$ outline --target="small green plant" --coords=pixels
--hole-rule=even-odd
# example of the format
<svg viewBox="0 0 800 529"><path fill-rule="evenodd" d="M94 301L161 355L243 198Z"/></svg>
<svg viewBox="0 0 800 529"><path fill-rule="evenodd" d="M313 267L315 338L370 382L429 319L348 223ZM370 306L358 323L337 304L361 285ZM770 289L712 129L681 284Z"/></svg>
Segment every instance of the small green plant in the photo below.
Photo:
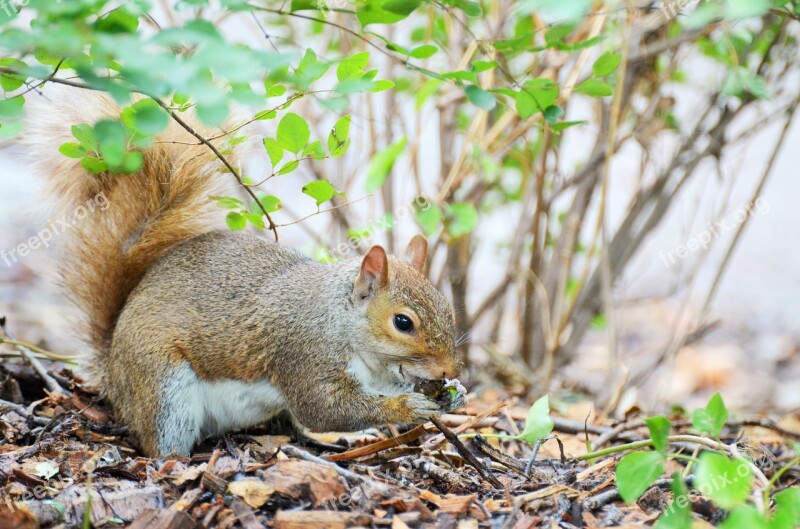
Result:
<svg viewBox="0 0 800 529"><path fill-rule="evenodd" d="M729 515L720 526L724 529L795 529L800 526L800 488L793 487L772 495L772 488L786 471L800 461L800 446L796 447L798 456L777 472L764 488L761 495L756 495L754 489L755 475L758 471L752 462L729 450L719 439L729 416L722 397L716 393L705 407L694 411L692 415L692 425L695 431L710 437L690 435L670 435L671 423L666 417L655 417L645 420L650 434L649 439L582 455L578 459L587 460L635 449L622 458L616 467L616 482L620 495L625 502L635 502L664 474L667 461L673 459L688 461L689 468L694 465L695 471L692 483L695 489L721 509L729 511ZM656 524L656 529L688 529L691 525L691 512L688 489L680 472L672 476L673 499ZM670 452L670 444L674 442L694 443L704 450L699 457ZM644 447L653 449L643 452Z"/></svg>
<svg viewBox="0 0 800 529"><path fill-rule="evenodd" d="M535 402L528 411L523 431L519 435L505 434L480 434L484 437L498 438L524 441L531 445L535 445L538 442L548 437L554 428L554 421L550 415L549 396L545 394ZM461 438L473 438L479 434L465 434L458 436Z"/></svg>

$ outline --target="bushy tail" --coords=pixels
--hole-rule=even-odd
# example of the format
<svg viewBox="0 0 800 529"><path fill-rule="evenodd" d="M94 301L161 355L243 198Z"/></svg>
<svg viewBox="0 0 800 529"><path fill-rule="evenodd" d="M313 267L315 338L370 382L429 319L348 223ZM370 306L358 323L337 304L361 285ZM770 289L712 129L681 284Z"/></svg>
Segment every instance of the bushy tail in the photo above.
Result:
<svg viewBox="0 0 800 529"><path fill-rule="evenodd" d="M109 347L116 320L129 295L153 263L174 245L219 227L210 215L216 208L208 196L227 193L229 175L218 174L219 166L207 147L198 145L196 140L176 124L158 137L154 145L144 150L144 168L133 174L91 174L82 168L79 160L68 158L57 151L62 143L75 141L71 133L71 125L119 118L120 109L107 96L86 90L65 88L46 93L46 97L31 97L25 140L38 168L46 178L46 186L53 196L57 219L65 219L70 228L62 232L67 239L60 247L60 275L66 290L82 314L82 333L94 351L93 366L100 369L96 375L104 376L104 358ZM202 128L190 120L191 125L203 134Z"/></svg>

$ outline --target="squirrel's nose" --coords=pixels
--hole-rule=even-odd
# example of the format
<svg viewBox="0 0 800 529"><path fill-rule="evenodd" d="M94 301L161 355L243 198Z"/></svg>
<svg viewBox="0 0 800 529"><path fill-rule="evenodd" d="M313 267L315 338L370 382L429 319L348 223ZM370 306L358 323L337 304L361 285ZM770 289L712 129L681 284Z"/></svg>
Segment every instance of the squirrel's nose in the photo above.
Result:
<svg viewBox="0 0 800 529"><path fill-rule="evenodd" d="M442 370L442 378L451 379L456 378L459 373L458 365L454 364L453 366L449 366Z"/></svg>

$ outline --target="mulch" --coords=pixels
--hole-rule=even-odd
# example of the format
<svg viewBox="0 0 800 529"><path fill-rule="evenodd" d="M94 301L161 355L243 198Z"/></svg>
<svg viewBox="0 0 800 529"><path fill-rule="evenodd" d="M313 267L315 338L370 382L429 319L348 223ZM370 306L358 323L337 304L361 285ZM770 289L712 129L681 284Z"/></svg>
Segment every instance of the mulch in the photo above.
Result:
<svg viewBox="0 0 800 529"><path fill-rule="evenodd" d="M46 363L49 373L72 394L48 392L34 369L15 358L0 364L0 529L52 527L126 527L138 529L246 528L313 529L357 527L478 529L651 527L670 498L669 479L659 481L635 504L623 504L615 487L614 470L621 453L593 461L577 461L590 444L608 446L647 438L643 420L632 415L622 422L601 418L556 417L555 438L544 443L531 464L532 447L521 441L478 437L456 442L456 435L464 433L520 433L527 411L522 402L497 390L480 391L459 414L444 415L437 426L431 423L402 432L392 428L357 434L327 434L306 438L279 435L268 429L256 429L206 441L192 457L174 456L152 459L139 456L124 427L115 423L108 405L81 385L81 380L55 363ZM790 458L800 419L797 415L775 423L763 417L731 424L723 433L721 442L738 444L768 475ZM715 524L725 515L699 496L691 503L698 523ZM798 485L800 471L790 470L781 477L781 486ZM690 426L676 420L678 434ZM683 467L673 462L666 474Z"/></svg>

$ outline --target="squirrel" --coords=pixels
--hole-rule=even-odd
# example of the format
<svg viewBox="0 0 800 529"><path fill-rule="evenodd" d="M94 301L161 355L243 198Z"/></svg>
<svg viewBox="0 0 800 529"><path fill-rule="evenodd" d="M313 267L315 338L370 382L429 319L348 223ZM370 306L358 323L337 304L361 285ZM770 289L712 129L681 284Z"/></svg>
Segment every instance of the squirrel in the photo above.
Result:
<svg viewBox="0 0 800 529"><path fill-rule="evenodd" d="M227 179L213 153L174 122L151 146L142 149L143 167L133 174L90 174L79 163L56 152L62 143L73 141L69 125L119 118L121 109L103 94L68 89L29 111L25 142L46 177L57 210L67 211L103 192L110 207L73 223L60 254L60 280L82 315L80 331L92 351L88 361L91 378L107 396L117 416L133 433L143 454L153 457L174 453L188 455L202 438L260 424L287 410L295 423L312 431L355 431L387 424L418 424L464 404L463 387L442 402L413 389L424 381L456 378L460 367L454 345L454 315L448 300L424 276L428 244L420 234L411 239L402 257L389 256L382 246L372 246L364 256L325 265L252 233L219 229L220 213L209 197L223 193ZM196 131L205 131L199 122L184 116Z"/></svg>

